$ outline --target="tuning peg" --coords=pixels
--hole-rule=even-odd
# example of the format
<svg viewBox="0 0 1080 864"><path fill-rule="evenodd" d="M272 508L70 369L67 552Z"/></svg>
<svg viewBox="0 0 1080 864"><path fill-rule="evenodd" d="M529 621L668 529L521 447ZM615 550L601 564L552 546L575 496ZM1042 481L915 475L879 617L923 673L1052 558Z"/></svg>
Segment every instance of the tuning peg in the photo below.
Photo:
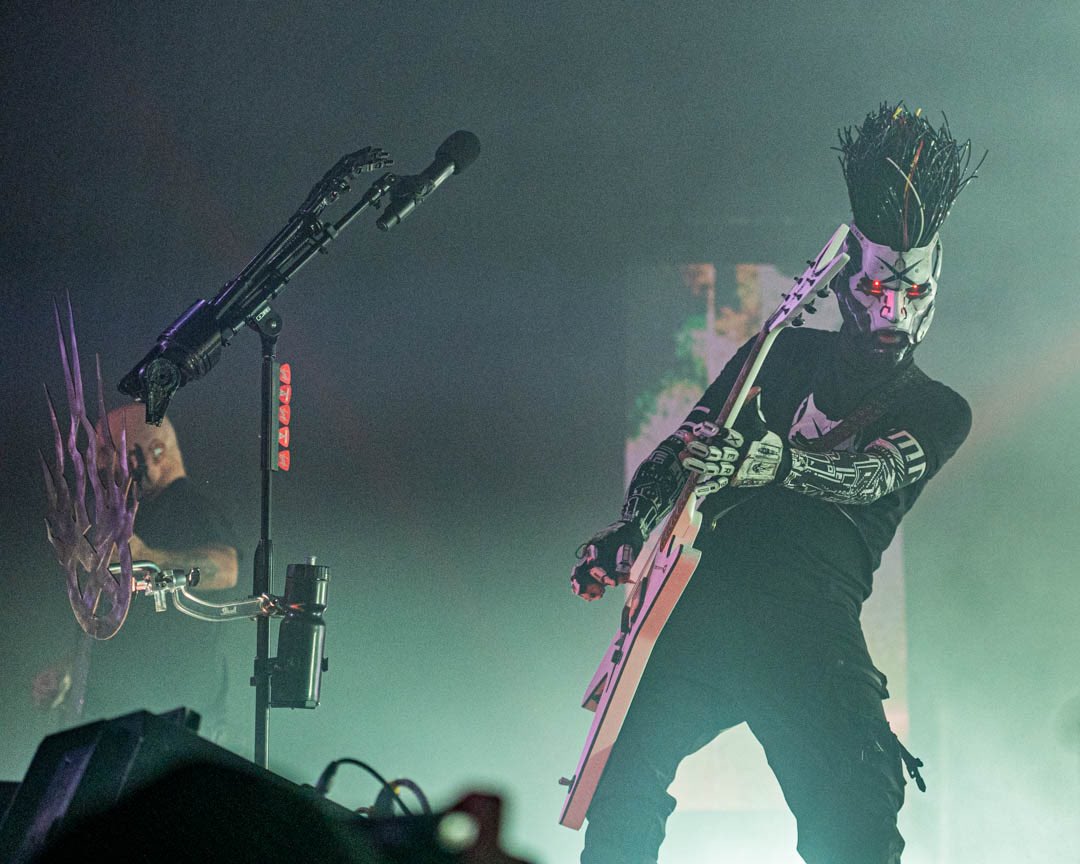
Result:
<svg viewBox="0 0 1080 864"><path fill-rule="evenodd" d="M826 298L829 293L829 287L825 287L820 289L816 291L817 296L821 298Z"/></svg>
<svg viewBox="0 0 1080 864"><path fill-rule="evenodd" d="M792 327L799 327L803 326L805 322L801 315L797 315L792 321Z"/></svg>
<svg viewBox="0 0 1080 864"><path fill-rule="evenodd" d="M816 314L816 309L814 305L814 301L809 302L804 308L805 312L811 315Z"/></svg>

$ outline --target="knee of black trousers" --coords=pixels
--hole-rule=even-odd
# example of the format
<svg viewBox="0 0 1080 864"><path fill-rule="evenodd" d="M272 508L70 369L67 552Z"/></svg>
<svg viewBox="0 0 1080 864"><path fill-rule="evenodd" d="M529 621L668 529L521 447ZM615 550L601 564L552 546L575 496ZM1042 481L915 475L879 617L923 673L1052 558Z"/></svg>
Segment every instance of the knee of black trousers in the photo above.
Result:
<svg viewBox="0 0 1080 864"><path fill-rule="evenodd" d="M903 804L905 780L900 745L884 714L883 703L889 696L886 677L872 665L868 657L841 657L835 659L831 665L828 694L835 707L848 719L839 728L846 728L850 740L841 745L844 765L840 773L847 776L847 782L864 791L860 798L869 796L895 816Z"/></svg>
<svg viewBox="0 0 1080 864"><path fill-rule="evenodd" d="M838 737L826 748L834 757L828 768L828 791L820 794L819 800L805 799L799 813L799 852L808 864L897 864L905 843L897 828L897 816L904 800L905 781L899 743L885 718L882 703L888 696L885 677L863 656L841 656L832 660L825 690L830 704L822 710L839 712L840 721L831 731Z"/></svg>
<svg viewBox="0 0 1080 864"><path fill-rule="evenodd" d="M634 790L609 787L608 794L595 796L587 812L587 822L584 848L580 857L581 864L655 864L666 833L666 821L675 808L675 799L665 792L647 798L633 794Z"/></svg>
<svg viewBox="0 0 1080 864"><path fill-rule="evenodd" d="M869 801L894 820L904 802L906 781L899 742L886 719L876 717L860 717L857 721L856 745L858 749L858 760L852 767L854 774L853 780Z"/></svg>
<svg viewBox="0 0 1080 864"><path fill-rule="evenodd" d="M649 790L638 787L613 783L606 784L601 783L587 811L587 832L597 836L623 834L627 836L657 838L657 847L664 837L666 822L676 807L676 799L664 789Z"/></svg>
<svg viewBox="0 0 1080 864"><path fill-rule="evenodd" d="M662 821L666 821L676 807L676 799L664 789L650 790L614 783L600 783L587 811L587 817L590 824L611 821L630 821L632 816L640 817L644 814L654 814Z"/></svg>
<svg viewBox="0 0 1080 864"><path fill-rule="evenodd" d="M905 782L898 742L886 721L882 717L860 716L853 720L852 734L843 767L838 766L831 781L839 787L833 789L833 804L807 808L798 818L798 852L808 864L899 864L905 842L897 827L897 815L903 803Z"/></svg>

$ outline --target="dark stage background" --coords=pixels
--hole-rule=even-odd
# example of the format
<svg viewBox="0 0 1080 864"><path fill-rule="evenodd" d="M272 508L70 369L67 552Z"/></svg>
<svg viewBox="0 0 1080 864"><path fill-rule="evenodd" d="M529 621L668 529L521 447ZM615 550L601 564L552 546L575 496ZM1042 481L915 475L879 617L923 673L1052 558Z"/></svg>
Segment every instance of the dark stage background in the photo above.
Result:
<svg viewBox="0 0 1080 864"><path fill-rule="evenodd" d="M61 387L50 303L70 292L85 360L100 352L112 405L117 381L192 300L212 296L267 242L337 157L368 144L390 149L402 174L421 170L450 131L471 128L483 143L480 159L389 235L364 218L303 271L275 305L286 320L279 351L295 368L294 471L276 485L276 560L280 567L314 553L333 569L324 704L314 712L273 713L270 767L299 782L313 782L328 760L349 755L421 783L438 803L476 785L507 795L510 846L544 862L571 860L581 837L555 825L563 795L556 778L572 772L589 719L576 702L613 628L618 604L586 605L570 597L566 577L578 542L614 517L621 496L625 398L623 296L633 269L689 261L767 261L795 268L850 215L833 145L837 127L857 122L882 100L905 99L991 152L980 179L963 194L944 231L945 258L939 314L920 362L973 402L973 436L905 521L910 659L911 749L926 759L930 795L912 794L902 815L911 863L1080 859L1080 606L1076 586L1080 397L1075 340L1080 200L1080 11L1074 2L872 3L497 3L6 3L0 13L0 173L5 202L0 214L0 646L0 775L19 780L49 723L30 706L30 679L68 645L72 620L43 527L44 497L35 448L51 446L42 382ZM178 392L171 409L192 476L230 511L245 538L244 586L258 532L257 419L258 339L242 332L209 377ZM786 814L677 813L664 860L795 861ZM245 685L253 629L236 624L235 747L247 754L251 695ZM351 807L372 801L371 781L342 772L333 794Z"/></svg>

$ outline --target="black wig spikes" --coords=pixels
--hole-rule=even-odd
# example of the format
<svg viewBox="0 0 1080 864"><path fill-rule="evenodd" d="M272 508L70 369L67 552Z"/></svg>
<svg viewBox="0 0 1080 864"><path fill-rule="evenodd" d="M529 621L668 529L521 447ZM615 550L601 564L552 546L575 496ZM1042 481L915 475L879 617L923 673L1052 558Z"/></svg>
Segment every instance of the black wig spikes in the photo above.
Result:
<svg viewBox="0 0 1080 864"><path fill-rule="evenodd" d="M870 112L860 128L849 127L839 132L841 165L849 193L854 223L870 241L902 251L928 244L944 222L959 192L976 176L982 161L968 174L972 142L959 143L952 137L947 121L937 130L918 112L912 114L901 102L892 108L883 102L877 112Z"/></svg>

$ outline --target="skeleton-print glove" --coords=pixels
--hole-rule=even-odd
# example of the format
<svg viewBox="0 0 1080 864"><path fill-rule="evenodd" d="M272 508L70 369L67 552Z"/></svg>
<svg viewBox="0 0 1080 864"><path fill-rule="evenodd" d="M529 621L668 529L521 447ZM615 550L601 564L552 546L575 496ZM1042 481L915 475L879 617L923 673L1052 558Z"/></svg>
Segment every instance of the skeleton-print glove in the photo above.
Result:
<svg viewBox="0 0 1080 864"><path fill-rule="evenodd" d="M571 585L573 593L587 600L593 600L603 596L606 587L624 583L629 579L631 567L644 542L640 530L634 522L620 521L614 523L593 536L579 548L579 558L571 573Z"/></svg>
<svg viewBox="0 0 1080 864"><path fill-rule="evenodd" d="M748 488L761 486L781 478L789 470L790 458L780 436L767 429L760 405L760 390L751 394L732 429L722 428L708 421L696 424L693 429L693 439L688 442L680 458L683 467L700 475L695 494L700 498L727 486Z"/></svg>

